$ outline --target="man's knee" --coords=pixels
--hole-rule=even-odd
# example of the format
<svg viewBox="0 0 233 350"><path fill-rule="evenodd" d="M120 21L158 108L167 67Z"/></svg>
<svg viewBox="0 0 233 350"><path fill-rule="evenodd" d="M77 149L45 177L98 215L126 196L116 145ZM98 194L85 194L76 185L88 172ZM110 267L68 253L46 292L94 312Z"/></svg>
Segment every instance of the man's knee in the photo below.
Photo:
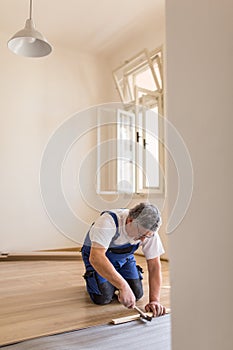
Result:
<svg viewBox="0 0 233 350"><path fill-rule="evenodd" d="M142 298L143 294L143 290L142 281L139 279L127 279L127 281L133 292L135 296L136 300L138 300Z"/></svg>
<svg viewBox="0 0 233 350"><path fill-rule="evenodd" d="M95 304L101 305L105 305L110 303L113 299L114 294L115 290L115 286L111 285L108 281L101 284L99 284L99 290L101 294L90 293L90 296L92 300Z"/></svg>
<svg viewBox="0 0 233 350"><path fill-rule="evenodd" d="M91 294L90 294L92 300L95 304L100 305L104 305L109 304L112 300L113 299L108 296L103 295Z"/></svg>

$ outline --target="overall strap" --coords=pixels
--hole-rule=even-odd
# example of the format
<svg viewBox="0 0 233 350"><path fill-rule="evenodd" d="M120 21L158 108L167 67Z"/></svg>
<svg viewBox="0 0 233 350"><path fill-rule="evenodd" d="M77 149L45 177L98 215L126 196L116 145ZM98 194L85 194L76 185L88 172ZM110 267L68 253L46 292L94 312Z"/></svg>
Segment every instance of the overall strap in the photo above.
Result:
<svg viewBox="0 0 233 350"><path fill-rule="evenodd" d="M116 232L110 244L110 246L112 245L114 241L118 238L120 234L119 233L119 225L117 216L114 212L110 211L104 211L99 215L103 215L104 213L108 213L113 219L115 223L116 227Z"/></svg>
<svg viewBox="0 0 233 350"><path fill-rule="evenodd" d="M117 216L114 212L109 211L105 211L100 214L101 215L107 212L112 217L116 225L116 232L114 236L111 241L111 242L107 251L107 256L109 257L115 254L117 254L119 260L119 257L125 258L125 257L130 255L128 254L133 254L138 248L139 247L139 243L133 245L129 243L122 245L124 246L118 247L114 245L114 241L120 236L119 229L118 217Z"/></svg>

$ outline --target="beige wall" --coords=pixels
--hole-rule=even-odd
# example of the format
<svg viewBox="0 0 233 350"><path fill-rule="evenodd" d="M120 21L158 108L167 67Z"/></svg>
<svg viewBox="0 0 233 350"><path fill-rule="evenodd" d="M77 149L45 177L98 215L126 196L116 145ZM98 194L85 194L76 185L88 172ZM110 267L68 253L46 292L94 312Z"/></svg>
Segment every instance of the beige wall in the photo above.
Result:
<svg viewBox="0 0 233 350"><path fill-rule="evenodd" d="M233 305L232 301L233 289L232 273L233 259L232 249L233 245L232 224L232 157L233 141L232 96L233 86L232 61L233 49L232 42L233 32L232 28L233 6L231 1L213 1L203 0L195 1L179 0L175 1L167 0L166 11L167 73L167 112L170 120L182 135L191 154L194 172L194 188L190 208L182 223L170 236L171 279L172 287L172 334L174 350L230 350L233 346ZM169 170L169 190L170 204L173 200L173 182L174 170Z"/></svg>
<svg viewBox="0 0 233 350"><path fill-rule="evenodd" d="M50 56L39 59L24 58L13 54L7 49L6 45L8 38L1 32L0 37L1 46L0 85L0 94L1 98L0 111L1 124L0 135L1 168L0 177L1 196L0 251L48 249L70 247L76 244L72 241L65 237L51 222L45 211L41 198L39 182L40 164L43 152L51 136L63 122L76 112L100 103L119 101L119 97L116 92L111 73L113 68L145 47L151 50L164 43L164 21L162 17L160 22L149 23L147 28L143 27L140 31L131 35L127 45L113 49L111 55L106 58L79 53L56 46ZM84 235L87 228L97 213L85 200L77 187L77 168L86 154L95 146L96 135L93 131L83 137L80 143L74 144L64 163L64 181L63 188L72 211L78 214L83 222L81 229ZM87 183L94 182L95 162L93 162L90 171L87 175ZM114 207L114 202L107 198L106 205L110 207ZM133 200L132 204L145 199L139 197ZM158 198L162 206L164 198Z"/></svg>
<svg viewBox="0 0 233 350"><path fill-rule="evenodd" d="M0 77L0 116L1 120L0 135L1 168L0 175L1 199L0 210L1 214L0 231L0 251L43 249L74 246L73 242L65 238L53 225L46 214L41 200L39 184L39 174L41 158L45 147L50 137L60 124L77 111L99 103L108 102L108 83L111 77L104 60L93 56L82 54L56 46L53 53L46 58L36 59L24 58L13 54L6 48L7 38L1 32ZM83 155L88 149L90 142L84 140L84 147L81 151ZM87 216L91 210L87 208ZM78 206L83 206L81 200Z"/></svg>

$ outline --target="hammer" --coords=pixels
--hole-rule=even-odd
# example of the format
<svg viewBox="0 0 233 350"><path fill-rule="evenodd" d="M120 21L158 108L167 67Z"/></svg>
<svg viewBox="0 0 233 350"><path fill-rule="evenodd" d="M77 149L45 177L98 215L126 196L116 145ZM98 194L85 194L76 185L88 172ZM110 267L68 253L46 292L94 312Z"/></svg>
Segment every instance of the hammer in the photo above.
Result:
<svg viewBox="0 0 233 350"><path fill-rule="evenodd" d="M148 315L145 313L139 308L135 305L134 308L140 315L142 318L148 321L152 321L152 319L153 317ZM117 289L115 292L115 295L119 296L119 292Z"/></svg>
<svg viewBox="0 0 233 350"><path fill-rule="evenodd" d="M134 308L141 316L142 318L148 321L152 321L152 319L153 317L148 315L145 313L135 305Z"/></svg>

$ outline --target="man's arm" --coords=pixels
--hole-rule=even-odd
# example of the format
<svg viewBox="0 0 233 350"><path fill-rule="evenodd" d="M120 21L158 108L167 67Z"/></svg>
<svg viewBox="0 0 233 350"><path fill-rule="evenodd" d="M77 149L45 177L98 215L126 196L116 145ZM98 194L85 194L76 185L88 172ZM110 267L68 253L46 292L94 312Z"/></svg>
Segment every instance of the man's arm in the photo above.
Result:
<svg viewBox="0 0 233 350"><path fill-rule="evenodd" d="M135 306L135 297L131 289L126 281L115 269L111 263L105 255L106 249L102 246L96 243L93 243L91 248L90 255L90 263L98 273L100 275L105 278L113 285L118 289L119 289L119 293L118 298L120 303L122 303L125 307L132 308Z"/></svg>
<svg viewBox="0 0 233 350"><path fill-rule="evenodd" d="M162 282L162 278L161 267L160 257L155 257L157 258L147 260L148 274L149 274L148 279L149 277L149 302L145 307L146 311L150 312L149 311L153 312L153 315L156 316L164 315L166 311L166 308L162 305L160 303L160 290Z"/></svg>

